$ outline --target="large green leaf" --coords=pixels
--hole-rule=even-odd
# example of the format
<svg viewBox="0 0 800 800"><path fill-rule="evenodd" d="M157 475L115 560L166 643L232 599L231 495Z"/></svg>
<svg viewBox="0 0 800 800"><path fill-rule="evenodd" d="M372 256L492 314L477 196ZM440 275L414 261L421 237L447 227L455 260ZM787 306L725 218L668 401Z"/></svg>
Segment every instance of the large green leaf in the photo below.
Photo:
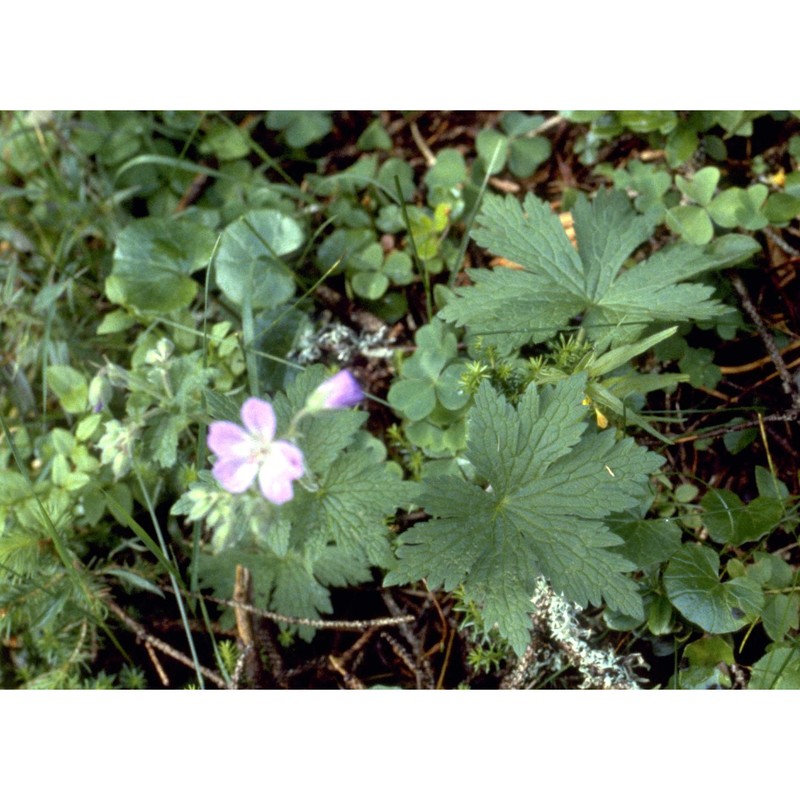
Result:
<svg viewBox="0 0 800 800"><path fill-rule="evenodd" d="M482 605L485 623L496 624L518 653L523 652L529 640L531 597L537 576L545 575L556 590L580 605L605 603L630 616L642 616L642 605L634 583L623 574L635 567L614 548L622 542L602 522L610 513L630 508L641 503L648 476L663 460L628 439L616 440L614 433L586 433L585 374L576 375L539 391L531 384L515 409L486 382L481 384L468 417L467 455L481 481L480 486L449 475L423 480L420 503L434 518L401 534L398 564L387 576L387 584L424 579L449 591L462 583L466 596Z"/></svg>
<svg viewBox="0 0 800 800"><path fill-rule="evenodd" d="M707 529L710 537L716 542L738 546L747 542L756 541L776 528L780 522L783 514L783 503L778 498L760 497L745 505L734 492L723 489L711 489L704 497L701 504L703 509L703 522Z"/></svg>
<svg viewBox="0 0 800 800"><path fill-rule="evenodd" d="M759 586L750 578L740 577L722 583L719 578L719 557L713 549L705 546L683 545L680 550L670 561L664 573L664 585L669 599L685 618L709 633L724 633L736 631L756 618L764 602L764 596Z"/></svg>
<svg viewBox="0 0 800 800"><path fill-rule="evenodd" d="M208 265L217 238L214 233L200 225L185 220L146 218L130 223L119 235L114 252L112 272L106 280L106 294L111 301L124 306L132 306L143 312L163 313L187 307L197 294L198 284L188 276Z"/></svg>
<svg viewBox="0 0 800 800"><path fill-rule="evenodd" d="M684 243L663 249L625 269L625 262L652 232L652 219L634 212L624 194L618 191L600 192L592 202L580 198L573 209L578 250L571 245L558 218L547 203L528 195L522 205L514 198L486 197L473 235L478 244L521 266L522 270L469 270L474 286L457 289L457 297L440 312L444 319L468 327L472 335L480 335L505 353L529 342L545 342L574 318L583 314L583 326L593 340L621 344L635 340L649 323L714 318L725 309L713 296L713 287L688 281L710 270L726 267L744 260L759 248L757 242L737 235L731 242L715 242L704 249Z"/></svg>
<svg viewBox="0 0 800 800"><path fill-rule="evenodd" d="M242 305L245 297L249 298L252 310L274 308L289 300L294 295L294 279L292 273L283 262L282 258L295 252L302 246L304 239L303 229L294 219L274 209L261 209L251 211L225 228L215 260L215 275L218 286L228 299L238 306Z"/></svg>

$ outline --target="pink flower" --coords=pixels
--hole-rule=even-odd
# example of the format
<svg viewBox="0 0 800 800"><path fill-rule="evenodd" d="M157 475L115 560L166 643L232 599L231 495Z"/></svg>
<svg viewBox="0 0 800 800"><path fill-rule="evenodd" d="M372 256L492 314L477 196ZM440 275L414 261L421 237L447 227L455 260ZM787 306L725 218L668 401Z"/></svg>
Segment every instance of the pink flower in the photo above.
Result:
<svg viewBox="0 0 800 800"><path fill-rule="evenodd" d="M310 414L323 409L334 409L354 405L360 401L364 396L362 389L351 373L347 370L343 370L324 382L310 395L305 408Z"/></svg>
<svg viewBox="0 0 800 800"><path fill-rule="evenodd" d="M217 457L212 473L216 480L230 493L243 493L257 477L261 492L266 499L278 506L294 498L292 482L304 475L303 454L296 446L285 440L275 440L276 418L271 404L257 398L250 398L242 404L241 413L244 428L231 422L221 421L210 423L207 442L210 449Z"/></svg>

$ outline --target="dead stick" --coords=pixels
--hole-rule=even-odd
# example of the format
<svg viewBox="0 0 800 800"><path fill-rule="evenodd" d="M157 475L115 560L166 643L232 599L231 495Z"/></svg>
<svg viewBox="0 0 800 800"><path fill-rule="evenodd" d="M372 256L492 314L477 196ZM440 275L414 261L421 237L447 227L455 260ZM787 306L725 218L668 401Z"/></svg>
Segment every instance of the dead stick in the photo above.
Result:
<svg viewBox="0 0 800 800"><path fill-rule="evenodd" d="M263 610L251 605L231 600L189 592L182 592L185 596L201 599L218 604L240 609L260 617L287 624L308 626L317 629L340 630L365 630L371 627L385 627L401 625L406 623L413 622L415 618L411 615L361 620L332 621L293 617ZM171 587L161 587L165 591L172 591Z"/></svg>
<svg viewBox="0 0 800 800"><path fill-rule="evenodd" d="M780 376L784 391L791 399L794 408L800 408L800 391L795 384L777 347L773 338L760 315L750 299L749 294L741 278L737 275L732 275L730 279L733 286L739 295L741 300L742 306L753 321L772 360Z"/></svg>
<svg viewBox="0 0 800 800"><path fill-rule="evenodd" d="M195 669L195 664L190 658L146 631L144 627L131 618L115 603L109 599L105 599L105 603L112 612L132 631L143 641L190 668ZM227 688L226 682L217 674L202 666L196 666L203 675L221 688Z"/></svg>

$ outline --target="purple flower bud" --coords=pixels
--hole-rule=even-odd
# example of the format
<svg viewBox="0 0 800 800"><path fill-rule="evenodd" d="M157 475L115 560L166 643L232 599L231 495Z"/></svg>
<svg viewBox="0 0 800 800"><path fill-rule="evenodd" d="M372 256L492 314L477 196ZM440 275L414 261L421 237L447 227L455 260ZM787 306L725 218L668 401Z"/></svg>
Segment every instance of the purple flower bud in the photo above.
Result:
<svg viewBox="0 0 800 800"><path fill-rule="evenodd" d="M279 506L293 498L292 481L301 478L305 471L302 452L294 445L287 441L274 439L276 424L275 414L270 403L256 398L250 398L242 405L241 414L244 428L231 422L221 421L210 423L207 442L209 449L218 457L211 472L217 481L230 493L240 493L248 489L257 477L261 492L266 499Z"/></svg>
<svg viewBox="0 0 800 800"><path fill-rule="evenodd" d="M355 405L363 399L364 395L360 386L349 370L343 370L321 384L310 396L306 404L306 409L310 414L323 409L335 409Z"/></svg>

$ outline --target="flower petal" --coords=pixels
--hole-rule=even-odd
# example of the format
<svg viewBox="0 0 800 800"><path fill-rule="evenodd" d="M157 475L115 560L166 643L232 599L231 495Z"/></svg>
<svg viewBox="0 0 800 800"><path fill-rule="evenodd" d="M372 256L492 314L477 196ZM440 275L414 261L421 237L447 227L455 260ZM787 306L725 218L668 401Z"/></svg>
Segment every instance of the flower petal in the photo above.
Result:
<svg viewBox="0 0 800 800"><path fill-rule="evenodd" d="M241 409L241 416L245 426L250 433L256 436L263 442L270 442L274 438L276 426L276 418L271 404L258 398L252 397L244 402Z"/></svg>
<svg viewBox="0 0 800 800"><path fill-rule="evenodd" d="M348 370L343 370L324 382L314 391L309 399L307 406L311 412L318 410L342 408L356 404L362 400L364 395L360 385Z"/></svg>
<svg viewBox="0 0 800 800"><path fill-rule="evenodd" d="M278 440L273 443L271 450L274 453L280 455L284 462L284 471L287 477L293 480L301 477L305 474L304 458L301 450L294 445L284 440Z"/></svg>
<svg viewBox="0 0 800 800"><path fill-rule="evenodd" d="M221 484L223 488L232 493L240 493L245 491L252 483L258 471L258 464L252 460L234 459L226 459L222 458L215 463L212 470L213 477Z"/></svg>
<svg viewBox="0 0 800 800"><path fill-rule="evenodd" d="M245 459L253 452L254 445L253 438L241 427L231 422L219 421L209 424L207 443L210 450L216 455L223 458Z"/></svg>
<svg viewBox="0 0 800 800"><path fill-rule="evenodd" d="M293 499L293 490L292 481L279 477L271 476L264 477L264 471L259 472L259 486L264 497L272 503L276 505L281 505Z"/></svg>
<svg viewBox="0 0 800 800"><path fill-rule="evenodd" d="M292 480L299 478L304 474L303 456L298 448L286 441L280 440L274 443L267 456L262 459L258 473L259 486L264 497L278 506L293 499L293 491Z"/></svg>

